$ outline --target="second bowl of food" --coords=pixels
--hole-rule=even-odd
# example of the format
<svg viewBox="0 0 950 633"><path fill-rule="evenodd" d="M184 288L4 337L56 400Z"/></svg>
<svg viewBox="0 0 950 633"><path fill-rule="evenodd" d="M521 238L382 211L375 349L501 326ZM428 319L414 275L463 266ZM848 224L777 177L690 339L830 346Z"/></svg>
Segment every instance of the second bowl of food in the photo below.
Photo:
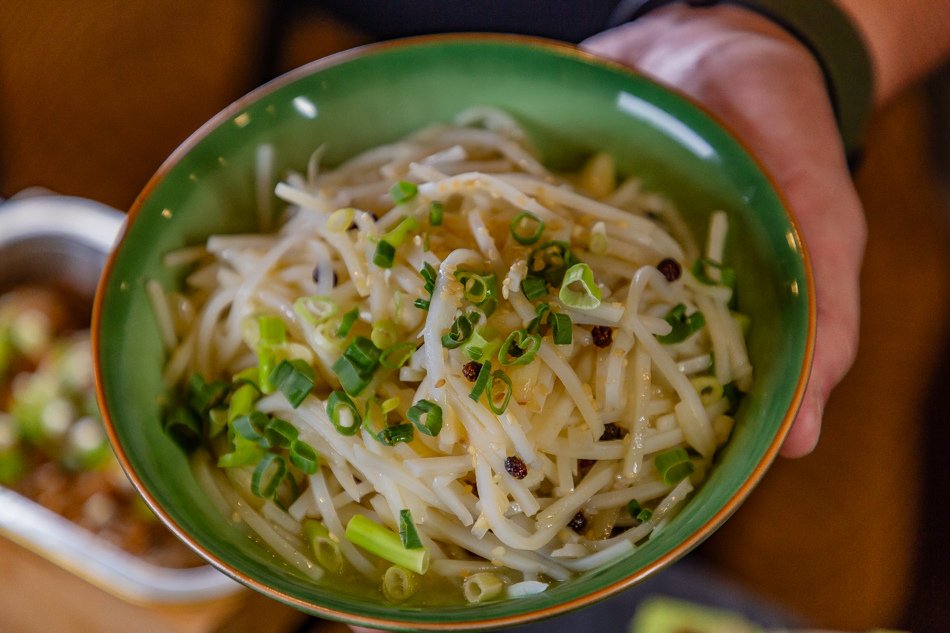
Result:
<svg viewBox="0 0 950 633"><path fill-rule="evenodd" d="M116 452L146 500L173 530L213 564L250 587L309 612L358 624L397 629L482 629L552 616L618 592L688 552L735 511L773 459L800 403L812 352L815 308L809 270L797 230L767 175L722 126L686 99L642 77L560 45L516 37L430 37L366 48L322 60L277 79L222 112L177 149L138 198L100 287L94 323L100 401Z"/></svg>

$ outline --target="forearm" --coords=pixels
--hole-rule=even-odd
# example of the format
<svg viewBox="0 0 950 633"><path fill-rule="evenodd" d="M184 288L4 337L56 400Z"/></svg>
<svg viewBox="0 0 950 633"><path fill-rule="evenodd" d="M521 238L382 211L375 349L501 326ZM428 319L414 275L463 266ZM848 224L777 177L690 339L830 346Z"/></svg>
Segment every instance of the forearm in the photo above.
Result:
<svg viewBox="0 0 950 633"><path fill-rule="evenodd" d="M850 16L866 40L875 70L875 100L879 105L928 73L950 57L950 0L836 0Z"/></svg>

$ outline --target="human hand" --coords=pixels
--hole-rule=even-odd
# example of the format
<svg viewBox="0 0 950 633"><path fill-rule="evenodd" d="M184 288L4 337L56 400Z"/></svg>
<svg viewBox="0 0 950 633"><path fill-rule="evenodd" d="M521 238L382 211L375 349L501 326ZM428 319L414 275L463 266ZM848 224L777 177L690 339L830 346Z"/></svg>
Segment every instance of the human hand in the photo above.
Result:
<svg viewBox="0 0 950 633"><path fill-rule="evenodd" d="M814 360L802 406L780 452L788 458L810 454L818 440L824 406L831 392L852 365L857 350L859 315L859 272L865 244L866 226L862 209L850 176L822 73L810 53L796 40L768 19L732 5L700 9L675 4L584 41L582 47L588 51L626 64L690 95L726 123L762 162L776 181L796 217L811 257L817 299L817 336Z"/></svg>

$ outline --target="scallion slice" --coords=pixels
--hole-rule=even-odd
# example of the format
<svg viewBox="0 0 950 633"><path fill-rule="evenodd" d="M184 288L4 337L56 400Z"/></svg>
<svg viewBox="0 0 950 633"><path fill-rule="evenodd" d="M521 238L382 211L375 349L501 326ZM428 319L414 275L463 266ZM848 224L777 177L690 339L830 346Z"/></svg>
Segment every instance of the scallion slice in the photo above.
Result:
<svg viewBox="0 0 950 633"><path fill-rule="evenodd" d="M545 280L541 277L530 275L521 280L521 289L523 294L529 301L533 301L547 295L547 286Z"/></svg>
<svg viewBox="0 0 950 633"><path fill-rule="evenodd" d="M396 323L391 319L383 319L374 323L372 329L370 338L373 344L378 348L382 350L390 347L397 342L398 332Z"/></svg>
<svg viewBox="0 0 950 633"><path fill-rule="evenodd" d="M330 297L319 295L298 298L294 303L293 309L296 314L314 326L318 325L335 316L339 310L338 304Z"/></svg>
<svg viewBox="0 0 950 633"><path fill-rule="evenodd" d="M413 425L407 423L403 423L385 428L376 435L376 439L386 446L393 446L398 443L407 443L412 441L414 437Z"/></svg>
<svg viewBox="0 0 950 633"><path fill-rule="evenodd" d="M422 543L414 524L410 509L400 509L399 533L401 541L404 547L408 549L418 549L423 547Z"/></svg>
<svg viewBox="0 0 950 633"><path fill-rule="evenodd" d="M465 299L482 310L487 317L491 316L497 306L498 291L496 274L492 273L482 274L471 271L455 271L455 277L462 285Z"/></svg>
<svg viewBox="0 0 950 633"><path fill-rule="evenodd" d="M269 381L285 396L292 407L296 409L311 392L315 383L315 376L313 368L305 361L298 359L292 360L282 360L269 377Z"/></svg>
<svg viewBox="0 0 950 633"><path fill-rule="evenodd" d="M246 439L256 443L260 446L266 448L271 445L265 434L265 429L269 421L268 416L260 411L252 411L248 414L239 416L231 422L231 427L235 433Z"/></svg>
<svg viewBox="0 0 950 633"><path fill-rule="evenodd" d="M359 314L358 308L354 308L343 315L338 329L336 333L338 337L343 338L347 337L358 318Z"/></svg>
<svg viewBox="0 0 950 633"><path fill-rule="evenodd" d="M480 362L486 358L492 357L500 346L501 342L497 336L497 332L491 326L486 326L476 329L469 340L463 345L462 349L463 353L471 359Z"/></svg>
<svg viewBox="0 0 950 633"><path fill-rule="evenodd" d="M183 450L187 453L191 453L201 445L201 428L198 420L194 413L186 406L175 406L166 411L162 421L163 432L170 438Z"/></svg>
<svg viewBox="0 0 950 633"><path fill-rule="evenodd" d="M244 383L233 392L230 399L228 407L227 420L232 421L239 416L247 414L253 409L253 406L260 394L259 390L253 384Z"/></svg>
<svg viewBox="0 0 950 633"><path fill-rule="evenodd" d="M232 451L220 456L217 461L217 466L221 468L228 468L249 466L257 463L263 458L266 453L266 449L262 447L256 442L249 440L238 434L235 434L232 439L233 447Z"/></svg>
<svg viewBox="0 0 950 633"><path fill-rule="evenodd" d="M433 226L442 226L444 209L444 204L439 201L434 201L430 204L429 215L429 223Z"/></svg>
<svg viewBox="0 0 950 633"><path fill-rule="evenodd" d="M555 313L551 312L548 317L548 322L551 326L551 330L555 345L568 345L572 343L573 337L573 330L572 321L569 315L562 313Z"/></svg>
<svg viewBox="0 0 950 633"><path fill-rule="evenodd" d="M736 280L736 273L734 269L722 265L721 263L709 258L700 258L693 264L692 273L697 280L706 285L719 285L734 288ZM716 280L709 275L707 268L718 269L720 279Z"/></svg>
<svg viewBox="0 0 950 633"><path fill-rule="evenodd" d="M283 320L277 317L263 315L257 318L259 330L259 345L276 346L283 345L286 341L286 330Z"/></svg>
<svg viewBox="0 0 950 633"><path fill-rule="evenodd" d="M429 564L429 554L426 548L409 549L403 546L400 536L396 533L362 515L355 515L348 522L345 531L345 538L354 544L394 564L419 574L423 574L427 571Z"/></svg>
<svg viewBox="0 0 950 633"><path fill-rule="evenodd" d="M492 369L490 361L486 361L482 365L469 396L473 400L477 402L488 387L491 380Z"/></svg>
<svg viewBox="0 0 950 633"><path fill-rule="evenodd" d="M319 465L319 458L313 447L309 444L299 439L295 439L290 443L289 454L291 463L307 475L311 475L315 474Z"/></svg>
<svg viewBox="0 0 950 633"><path fill-rule="evenodd" d="M664 482L669 485L674 485L692 473L694 469L693 465L685 449L681 448L673 448L657 454L655 458L655 464L656 468Z"/></svg>
<svg viewBox="0 0 950 633"><path fill-rule="evenodd" d="M595 281L591 268L587 264L579 263L570 267L564 274L559 294L560 301L566 306L578 309L593 309L600 305L602 297L602 291Z"/></svg>
<svg viewBox="0 0 950 633"><path fill-rule="evenodd" d="M350 397L346 393L339 391L333 391L330 395L327 401L327 413L335 429L342 435L351 436L355 434L362 424L362 418L356 406Z"/></svg>
<svg viewBox="0 0 950 633"><path fill-rule="evenodd" d="M413 216L406 216L392 229L382 236L381 241L385 241L395 247L402 245L408 239L409 235L419 227L418 221Z"/></svg>
<svg viewBox="0 0 950 633"><path fill-rule="evenodd" d="M672 330L669 334L656 336L657 340L663 344L674 344L682 342L704 327L706 323L705 318L702 312L698 310L688 315L686 313L686 306L683 304L678 304L664 316L664 320L672 326Z"/></svg>
<svg viewBox="0 0 950 633"><path fill-rule="evenodd" d="M369 339L362 336L356 336L353 341L346 349L343 354L346 358L350 359L361 372L372 372L378 366L381 350Z"/></svg>
<svg viewBox="0 0 950 633"><path fill-rule="evenodd" d="M487 399L490 410L497 415L503 414L507 408L513 391L512 381L508 375L503 371L499 369L493 373Z"/></svg>
<svg viewBox="0 0 950 633"><path fill-rule="evenodd" d="M568 243L554 240L544 243L532 251L527 260L529 277L540 277L549 285L559 287L567 270L579 262L571 251Z"/></svg>
<svg viewBox="0 0 950 633"><path fill-rule="evenodd" d="M545 228L545 223L536 215L528 211L521 211L511 222L509 227L511 235L519 244L526 245L531 245L537 242L540 238Z"/></svg>
<svg viewBox="0 0 950 633"><path fill-rule="evenodd" d="M392 268L394 261L396 248L390 243L381 239L378 243L373 258L373 263L380 268Z"/></svg>
<svg viewBox="0 0 950 633"><path fill-rule="evenodd" d="M399 369L411 358L416 349L415 343L407 342L401 342L384 349L379 358L380 365L388 369Z"/></svg>
<svg viewBox="0 0 950 633"><path fill-rule="evenodd" d="M524 328L510 333L503 342L498 352L497 357L501 366L524 365L533 361L541 345L541 337L537 334L529 334Z"/></svg>
<svg viewBox="0 0 950 633"><path fill-rule="evenodd" d="M251 483L251 490L254 495L263 498L272 498L275 494L286 473L286 462L284 458L278 455L271 453L267 453L260 461L252 474Z"/></svg>
<svg viewBox="0 0 950 633"><path fill-rule="evenodd" d="M535 309L535 316L529 323L526 328L527 332L533 334L542 334L542 326L545 322L545 317L550 311L550 305L547 303L539 303Z"/></svg>
<svg viewBox="0 0 950 633"><path fill-rule="evenodd" d="M453 323L448 333L444 334L441 338L442 346L448 349L454 349L460 346L468 340L473 335L474 326L480 318L480 314L473 311L467 315L463 314L458 316Z"/></svg>
<svg viewBox="0 0 950 633"><path fill-rule="evenodd" d="M271 418L266 424L263 429L263 435L267 442L268 446L273 447L288 448L294 440L296 440L299 434L298 430L291 424L287 421L280 418Z"/></svg>
<svg viewBox="0 0 950 633"><path fill-rule="evenodd" d="M343 571L344 559L338 543L323 524L313 519L306 519L303 524L305 537L310 545L316 560L324 569L334 573L339 573Z"/></svg>
<svg viewBox="0 0 950 633"><path fill-rule="evenodd" d="M437 436L441 430L443 423L443 412L441 407L437 403L424 399L415 403L407 412L407 416L421 433L431 436Z"/></svg>
<svg viewBox="0 0 950 633"><path fill-rule="evenodd" d="M418 186L414 183L407 181L401 180L397 182L390 188L389 193L393 200L398 204L402 204L411 200L418 194Z"/></svg>

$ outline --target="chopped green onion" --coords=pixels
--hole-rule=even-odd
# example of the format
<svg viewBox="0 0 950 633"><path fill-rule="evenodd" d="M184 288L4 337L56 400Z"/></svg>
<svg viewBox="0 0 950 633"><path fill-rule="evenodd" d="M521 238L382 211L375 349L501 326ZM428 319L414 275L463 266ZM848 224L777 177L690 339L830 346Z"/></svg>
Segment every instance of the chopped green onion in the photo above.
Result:
<svg viewBox="0 0 950 633"><path fill-rule="evenodd" d="M407 416L413 423L420 432L430 436L437 436L441 430L443 422L443 412L441 407L437 404L428 400L423 399L415 403L407 412Z"/></svg>
<svg viewBox="0 0 950 633"><path fill-rule="evenodd" d="M324 525L315 519L306 519L303 524L305 538L309 543L315 559L326 570L335 573L343 572L344 561L339 544Z"/></svg>
<svg viewBox="0 0 950 633"><path fill-rule="evenodd" d="M356 209L349 207L338 209L331 213L327 220L326 225L327 230L331 232L341 233L349 229L353 222L356 213Z"/></svg>
<svg viewBox="0 0 950 633"><path fill-rule="evenodd" d="M428 262L424 262L420 274L423 278L425 282L424 289L428 294L428 298L422 298L416 299L414 303L415 307L424 310L428 310L430 305L431 299L437 276L437 272Z"/></svg>
<svg viewBox="0 0 950 633"><path fill-rule="evenodd" d="M399 532L400 538L403 546L409 549L415 549L422 548L423 546L416 529L409 509L400 509Z"/></svg>
<svg viewBox="0 0 950 633"><path fill-rule="evenodd" d="M649 521L652 517L652 511L641 506L636 499L632 499L627 506L628 511L631 517L641 522Z"/></svg>
<svg viewBox="0 0 950 633"><path fill-rule="evenodd" d="M269 498L273 497L284 477L286 472L286 463L283 457L268 452L260 461L252 474L251 483L251 490L254 495L263 498Z"/></svg>
<svg viewBox="0 0 950 633"><path fill-rule="evenodd" d="M372 380L373 372L363 372L357 367L351 359L344 356L336 361L331 367L338 379L341 385L346 393L355 396L360 394Z"/></svg>
<svg viewBox="0 0 950 633"><path fill-rule="evenodd" d="M706 285L719 285L734 288L736 279L736 273L734 269L723 266L722 264L709 258L699 258L694 264L692 268L692 274L697 280ZM707 271L707 267L719 270L719 280L712 278Z"/></svg>
<svg viewBox="0 0 950 633"><path fill-rule="evenodd" d="M655 464L656 468L664 482L669 485L674 485L692 473L694 468L685 449L681 448L673 448L655 455Z"/></svg>
<svg viewBox="0 0 950 633"><path fill-rule="evenodd" d="M357 336L344 352L343 356L351 360L358 369L363 372L371 372L377 368L381 351L370 339L362 336Z"/></svg>
<svg viewBox="0 0 950 633"><path fill-rule="evenodd" d="M591 268L587 264L579 263L573 265L565 272L559 293L560 300L566 306L579 309L593 309L600 305L602 296L602 291L595 281Z"/></svg>
<svg viewBox="0 0 950 633"><path fill-rule="evenodd" d="M434 201L430 204L429 215L429 223L433 226L440 226L443 221L444 204L439 201Z"/></svg>
<svg viewBox="0 0 950 633"><path fill-rule="evenodd" d="M339 391L333 391L330 395L327 401L327 413L334 427L340 434L348 436L354 435L360 427L362 423L362 418L356 406L346 393Z"/></svg>
<svg viewBox="0 0 950 633"><path fill-rule="evenodd" d="M530 301L533 301L546 295L547 293L547 286L545 280L541 277L530 275L521 280L521 289L526 298Z"/></svg>
<svg viewBox="0 0 950 633"><path fill-rule="evenodd" d="M228 414L228 410L221 408L215 408L208 412L208 424L206 432L207 437L211 438L215 437L226 428L229 419Z"/></svg>
<svg viewBox="0 0 950 633"><path fill-rule="evenodd" d="M265 448L271 445L268 439L265 435L265 429L269 422L267 415L259 411L252 411L248 414L239 416L231 422L231 427L235 433L248 440L256 443L260 446Z"/></svg>
<svg viewBox="0 0 950 633"><path fill-rule="evenodd" d="M387 241L380 241L377 245L372 262L377 266L383 268L392 268L395 256L395 247Z"/></svg>
<svg viewBox="0 0 950 633"><path fill-rule="evenodd" d="M589 249L591 253L598 254L605 254L608 249L608 242L606 234L606 227L603 221L600 221L595 223L591 229L589 236Z"/></svg>
<svg viewBox="0 0 950 633"><path fill-rule="evenodd" d="M411 358L416 349L415 344L410 342L402 342L394 345L386 349L381 353L379 361L382 366L389 369L399 369Z"/></svg>
<svg viewBox="0 0 950 633"><path fill-rule="evenodd" d="M482 365L469 396L473 400L477 402L479 400L491 381L491 363L487 361L482 364Z"/></svg>
<svg viewBox="0 0 950 633"><path fill-rule="evenodd" d="M163 432L188 454L201 446L201 429L198 419L191 410L183 406L175 406L166 412L162 420Z"/></svg>
<svg viewBox="0 0 950 633"><path fill-rule="evenodd" d="M297 439L299 432L294 426L285 420L278 418L271 418L266 424L263 429L263 435L267 442L268 446L286 448L290 446L293 441Z"/></svg>
<svg viewBox="0 0 950 633"><path fill-rule="evenodd" d="M492 379L487 399L490 410L497 415L504 413L508 406L513 390L512 381L508 375L499 369L492 374Z"/></svg>
<svg viewBox="0 0 950 633"><path fill-rule="evenodd" d="M266 453L266 449L262 447L256 442L248 440L237 434L232 437L233 451L220 456L217 462L217 466L223 468L241 467L255 464L259 462Z"/></svg>
<svg viewBox="0 0 950 633"><path fill-rule="evenodd" d="M398 334L396 323L391 319L383 319L374 323L373 325L370 339L375 346L382 350L390 347L397 342Z"/></svg>
<svg viewBox="0 0 950 633"><path fill-rule="evenodd" d="M689 380L693 387L699 395L701 401L704 406L708 406L720 400L724 394L724 389L722 384L717 380L715 376L697 376Z"/></svg>
<svg viewBox="0 0 950 633"><path fill-rule="evenodd" d="M407 443L412 441L414 436L413 425L405 423L384 428L383 430L376 434L376 439L386 446L393 446L398 443Z"/></svg>
<svg viewBox="0 0 950 633"><path fill-rule="evenodd" d="M417 229L419 224L415 217L410 216L406 216L392 229L381 237L381 241L385 241L395 247L402 245L408 238L411 232Z"/></svg>
<svg viewBox="0 0 950 633"><path fill-rule="evenodd" d="M258 345L257 351L258 361L258 383L262 394L271 394L275 389L274 384L270 381L270 377L276 367L277 361L277 351L272 347L264 345Z"/></svg>
<svg viewBox="0 0 950 633"><path fill-rule="evenodd" d="M540 277L549 285L557 287L561 286L565 272L580 261L572 253L568 244L562 241L549 241L534 249L528 257L528 277Z"/></svg>
<svg viewBox="0 0 950 633"><path fill-rule="evenodd" d="M467 315L463 314L457 317L450 328L450 332L441 337L442 346L448 349L454 349L460 346L464 343L472 336L474 327L480 318L480 314L473 311Z"/></svg>
<svg viewBox="0 0 950 633"><path fill-rule="evenodd" d="M418 188L416 184L408 181L400 180L390 188L389 193L392 198L398 205L412 200L418 193Z"/></svg>
<svg viewBox="0 0 950 633"><path fill-rule="evenodd" d="M678 304L664 316L664 320L672 326L672 331L668 334L656 337L659 342L663 344L675 344L683 341L704 327L706 322L703 313L698 310L687 316L685 304Z"/></svg>
<svg viewBox="0 0 950 633"><path fill-rule="evenodd" d="M273 346L278 346L283 345L286 341L286 330L283 320L278 317L263 315L257 318L259 330L259 338L258 343L262 345Z"/></svg>
<svg viewBox="0 0 950 633"><path fill-rule="evenodd" d="M463 594L469 604L477 604L491 600L500 596L505 586L501 579L496 574L489 572L479 572L465 578L463 582Z"/></svg>
<svg viewBox="0 0 950 633"><path fill-rule="evenodd" d="M319 459L317 454L311 445L299 439L294 439L291 443L289 449L290 462L306 474L311 475L315 474L319 465Z"/></svg>
<svg viewBox="0 0 950 633"><path fill-rule="evenodd" d="M353 309L344 314L336 334L341 338L348 336L359 315L358 307Z"/></svg>
<svg viewBox="0 0 950 633"><path fill-rule="evenodd" d="M259 391L258 384L259 373L257 367L249 367L240 371L232 377L232 381L237 385L250 385Z"/></svg>
<svg viewBox="0 0 950 633"><path fill-rule="evenodd" d="M190 378L188 384L188 405L196 412L200 414L204 414L224 400L228 392L229 388L228 384L222 381L213 381L209 383L198 373L193 373Z"/></svg>
<svg viewBox="0 0 950 633"><path fill-rule="evenodd" d="M412 596L418 588L418 575L398 565L393 565L387 569L382 578L382 591L387 600L395 603L399 603L403 602Z"/></svg>
<svg viewBox="0 0 950 633"><path fill-rule="evenodd" d="M228 404L228 422L230 422L240 415L244 415L251 412L257 399L261 392L252 384L244 383L231 394L231 400Z"/></svg>
<svg viewBox="0 0 950 633"><path fill-rule="evenodd" d="M298 298L294 303L293 308L295 313L300 317L312 325L315 326L320 324L335 316L339 310L338 304L330 297L319 295Z"/></svg>
<svg viewBox="0 0 950 633"><path fill-rule="evenodd" d="M306 362L299 359L293 360L282 360L269 377L269 381L284 395L292 407L296 409L311 392L315 383L315 376L313 368Z"/></svg>
<svg viewBox="0 0 950 633"><path fill-rule="evenodd" d="M401 402L401 398L398 396L397 396L384 400L381 404L381 413L386 414L397 409Z"/></svg>
<svg viewBox="0 0 950 633"><path fill-rule="evenodd" d="M497 333L492 327L486 326L476 329L469 340L463 345L462 350L464 354L473 360L481 362L483 359L492 357L502 342L496 336Z"/></svg>
<svg viewBox="0 0 950 633"><path fill-rule="evenodd" d="M423 574L427 571L429 564L429 554L426 548L411 549L404 547L398 534L362 515L355 515L349 521L345 530L345 538L354 544L394 564L419 574Z"/></svg>
<svg viewBox="0 0 950 633"><path fill-rule="evenodd" d="M536 243L540 238L545 228L545 223L536 215L528 211L521 211L511 222L509 228L512 236L519 244L526 245L530 245Z"/></svg>
<svg viewBox="0 0 950 633"><path fill-rule="evenodd" d="M528 334L526 330L520 329L510 333L503 342L497 356L501 366L522 365L530 363L535 357L541 345L541 337L537 334Z"/></svg>
<svg viewBox="0 0 950 633"><path fill-rule="evenodd" d="M492 273L482 274L464 270L455 272L455 277L462 285L465 299L482 310L487 317L491 316L497 306L498 289L496 275Z"/></svg>
<svg viewBox="0 0 950 633"><path fill-rule="evenodd" d="M547 303L539 303L535 309L535 317L531 320L526 328L527 332L533 334L541 334L542 326L544 322L544 318L550 311L550 305Z"/></svg>
<svg viewBox="0 0 950 633"><path fill-rule="evenodd" d="M725 396L729 402L729 409L727 410L727 414L732 415L736 413L741 399L741 392L735 382L733 381L723 385L724 398Z"/></svg>
<svg viewBox="0 0 950 633"><path fill-rule="evenodd" d="M551 312L548 317L548 322L551 326L554 343L558 345L568 345L572 343L573 337L573 332L572 321L569 315L562 313L555 313Z"/></svg>

